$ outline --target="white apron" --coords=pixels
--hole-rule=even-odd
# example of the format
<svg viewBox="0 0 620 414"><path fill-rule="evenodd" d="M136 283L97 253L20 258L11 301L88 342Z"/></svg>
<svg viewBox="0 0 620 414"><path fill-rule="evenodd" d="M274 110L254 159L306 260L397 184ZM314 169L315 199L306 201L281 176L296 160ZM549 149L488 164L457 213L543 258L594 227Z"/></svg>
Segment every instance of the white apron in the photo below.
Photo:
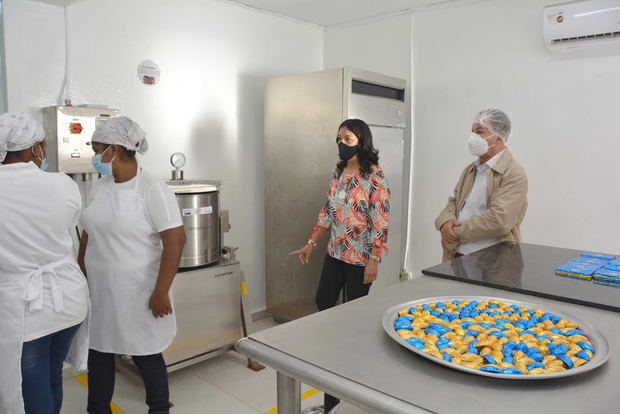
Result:
<svg viewBox="0 0 620 414"><path fill-rule="evenodd" d="M63 293L57 279L56 271L64 266L70 266L79 271L77 263L71 257L48 264L27 274L14 274L5 280L0 281L0 335L0 413L15 414L24 414L24 406L21 387L22 380L21 371L21 357L24 334L24 322L26 306L34 311L42 309L43 304L42 297L44 281L50 284L55 312L63 311ZM86 370L88 347L88 315L75 336L73 340L67 360L76 370Z"/></svg>
<svg viewBox="0 0 620 414"><path fill-rule="evenodd" d="M139 170L133 188L110 190L83 211L81 221L88 236L85 260L88 282L91 296L90 347L98 352L133 355L148 355L160 353L170 345L176 333L176 323L174 313L161 318L155 318L147 306L158 276L163 247L160 236L151 221L145 201L137 190L140 180Z"/></svg>

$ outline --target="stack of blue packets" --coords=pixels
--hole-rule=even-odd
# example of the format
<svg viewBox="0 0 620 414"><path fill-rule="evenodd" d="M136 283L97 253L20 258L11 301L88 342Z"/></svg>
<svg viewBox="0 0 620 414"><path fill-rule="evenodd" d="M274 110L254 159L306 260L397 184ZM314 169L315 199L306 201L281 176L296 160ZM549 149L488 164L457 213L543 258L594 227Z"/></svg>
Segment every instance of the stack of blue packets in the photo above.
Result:
<svg viewBox="0 0 620 414"><path fill-rule="evenodd" d="M585 260L590 260L599 261L603 263L608 263L612 261L616 262L616 257L617 256L613 255L594 253L585 252L580 254L580 259Z"/></svg>
<svg viewBox="0 0 620 414"><path fill-rule="evenodd" d="M593 275L593 282L597 284L609 286L616 287L620 288L620 260L612 260L607 263L600 269L596 271Z"/></svg>
<svg viewBox="0 0 620 414"><path fill-rule="evenodd" d="M603 268L607 264L617 257L616 256L586 252L581 254L578 258L572 260L558 267L555 271L556 275L567 277L576 278L584 280L592 280L595 273ZM618 267L617 271L620 272L620 261L618 261Z"/></svg>

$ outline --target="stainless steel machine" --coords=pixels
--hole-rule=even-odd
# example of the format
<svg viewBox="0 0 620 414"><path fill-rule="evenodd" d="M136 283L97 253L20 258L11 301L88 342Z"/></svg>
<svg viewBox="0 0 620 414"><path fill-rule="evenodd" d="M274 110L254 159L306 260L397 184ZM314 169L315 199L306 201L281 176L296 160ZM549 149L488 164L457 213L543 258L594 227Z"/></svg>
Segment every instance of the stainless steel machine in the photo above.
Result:
<svg viewBox="0 0 620 414"><path fill-rule="evenodd" d="M43 108L43 120L47 144L47 156L50 171L60 171L69 174L80 173L84 174L96 172L91 163L91 158L94 154L92 150L90 141L95 128L95 123L98 118L107 118L119 116L119 111L115 109L110 109L103 107L75 106L53 106Z"/></svg>
<svg viewBox="0 0 620 414"><path fill-rule="evenodd" d="M265 237L266 249L267 309L277 320L287 321L316 311L314 300L328 237L324 237L309 264L301 266L296 257L288 256L288 252L306 243L319 212L325 202L330 177L338 160L336 140L338 126L344 119L357 118L365 120L372 129L374 145L379 151L379 165L384 170L391 192L391 205L388 244L389 254L380 265L378 279L373 285L373 290L397 283L403 264L404 248L407 220L405 203L408 198L408 190L404 185L404 132L406 116L405 91L406 81L388 76L350 68L340 68L311 73L273 79L267 82L265 101Z"/></svg>
<svg viewBox="0 0 620 414"><path fill-rule="evenodd" d="M183 181L168 181L169 187L175 194L182 217L187 239L180 265L181 268L194 267L213 264L219 262L221 246L220 227L221 212L219 206L219 191L221 183L217 181L203 180L193 180Z"/></svg>
<svg viewBox="0 0 620 414"><path fill-rule="evenodd" d="M177 180L167 181L168 186L175 194L182 217L187 239L181 258L180 269L173 282L172 291L177 323L177 334L171 346L163 354L170 372L218 355L229 350L241 336L242 320L240 312L240 302L242 281L241 264L235 257L235 249L222 245L223 234L229 230L228 211L221 210L219 199L221 182L212 180ZM170 159L178 174L172 176L181 177L178 173L184 162L177 153Z"/></svg>
<svg viewBox="0 0 620 414"><path fill-rule="evenodd" d="M177 370L227 352L241 336L240 295L241 265L234 257L224 258L211 267L192 269L181 269L175 278L172 288L172 295L175 309L177 325L177 334L172 344L163 354L169 371Z"/></svg>
<svg viewBox="0 0 620 414"><path fill-rule="evenodd" d="M251 321L243 322L240 311L240 287L244 287L240 261L236 260L234 248L222 246L223 234L229 230L228 211L220 208L220 182L207 180L182 180L182 169L185 159L182 153L175 153L170 160L176 169L172 180L167 183L176 196L187 237L178 273L171 288L177 322L177 334L172 344L164 353L168 369L172 371L198 362L229 350L241 336L243 326L246 330ZM119 116L119 110L100 107L83 107L57 106L43 108L43 115L50 170L64 172L72 176L78 185L85 205L88 193L96 181L97 175L91 163L92 156L91 139L97 119ZM76 237L74 241L76 250L79 243ZM79 228L76 235L81 233Z"/></svg>
<svg viewBox="0 0 620 414"><path fill-rule="evenodd" d="M95 129L96 119L116 117L120 114L117 109L111 109L101 105L83 105L81 106L54 106L42 108L43 123L47 144L47 159L49 163L49 171L66 173L77 183L82 199L82 206L86 206L89 194L97 179L97 174L91 162L94 153L91 146L91 139ZM79 235L82 230L78 228L74 237L74 248L76 255L79 247Z"/></svg>

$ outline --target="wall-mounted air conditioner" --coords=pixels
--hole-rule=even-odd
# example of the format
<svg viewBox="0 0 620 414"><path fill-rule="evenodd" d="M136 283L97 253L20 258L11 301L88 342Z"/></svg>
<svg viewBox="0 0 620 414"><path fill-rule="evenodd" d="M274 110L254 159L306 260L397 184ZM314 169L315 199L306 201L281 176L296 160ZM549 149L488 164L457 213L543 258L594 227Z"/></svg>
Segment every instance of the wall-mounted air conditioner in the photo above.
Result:
<svg viewBox="0 0 620 414"><path fill-rule="evenodd" d="M554 50L613 42L620 42L620 0L589 0L584 1L556 4L545 7L543 19L543 34L545 43L547 47Z"/></svg>

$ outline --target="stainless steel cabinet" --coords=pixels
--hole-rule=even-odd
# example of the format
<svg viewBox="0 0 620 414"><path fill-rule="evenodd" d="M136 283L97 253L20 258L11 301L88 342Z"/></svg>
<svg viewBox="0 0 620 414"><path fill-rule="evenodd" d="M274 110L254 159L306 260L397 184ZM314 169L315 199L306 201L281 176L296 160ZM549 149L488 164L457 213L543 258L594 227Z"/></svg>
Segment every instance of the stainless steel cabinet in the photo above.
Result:
<svg viewBox="0 0 620 414"><path fill-rule="evenodd" d="M240 263L234 260L229 262L224 261L216 266L180 272L176 275L171 291L174 303L177 323L177 334L171 346L163 353L169 371L173 371L211 357L215 354L227 351L241 336L240 299Z"/></svg>
<svg viewBox="0 0 620 414"><path fill-rule="evenodd" d="M338 160L338 153L336 144L337 128L342 121L349 118L361 118L371 126L375 147L379 150L380 166L386 174L392 195L389 243L390 252L379 268L379 278L373 290L398 282L401 268L406 220L404 201L408 199L406 190L403 186L403 156L406 109L404 94L406 84L404 80L350 68L340 68L299 75L272 79L267 84L265 102L265 195L267 310L280 320L290 320L315 312L314 299L328 237L321 242L309 265L301 266L296 257L288 256L288 252L303 245L309 236L320 209L324 204L331 174Z"/></svg>

